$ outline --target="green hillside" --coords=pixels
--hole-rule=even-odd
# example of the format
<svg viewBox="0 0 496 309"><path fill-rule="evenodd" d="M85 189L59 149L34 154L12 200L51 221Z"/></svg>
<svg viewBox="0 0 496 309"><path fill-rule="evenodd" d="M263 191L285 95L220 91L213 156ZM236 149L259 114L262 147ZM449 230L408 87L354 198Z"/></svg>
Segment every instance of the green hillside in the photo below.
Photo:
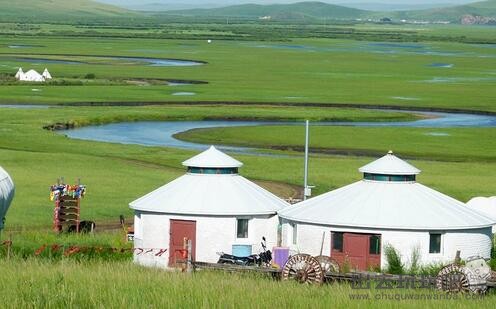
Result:
<svg viewBox="0 0 496 309"><path fill-rule="evenodd" d="M396 21L404 19L409 20L442 21L449 21L458 23L463 15L470 15L487 17L491 18L496 17L496 0L488 0L464 5L431 9L421 10L386 12L375 12L351 8L319 2L302 2L291 4L261 5L251 4L239 5L210 9L199 9L168 11L164 13L168 14L204 17L232 17L257 18L268 16L275 20L311 20L334 19L348 19L369 18L378 20L384 17L389 17Z"/></svg>
<svg viewBox="0 0 496 309"><path fill-rule="evenodd" d="M455 22L459 22L463 15L469 15L491 17L496 17L496 0L485 1L477 2L465 5L432 9L412 11L399 11L389 15L396 19L405 19L409 20L413 19L424 20L443 20Z"/></svg>
<svg viewBox="0 0 496 309"><path fill-rule="evenodd" d="M238 5L212 9L198 9L174 11L166 12L169 14L173 14L193 16L202 16L206 17L211 16L258 18L260 17L269 16L273 19L292 19L296 20L307 19L324 19L328 18L337 19L352 19L361 17L367 15L367 11L319 2L298 2L300 3L288 4L260 5L252 4Z"/></svg>
<svg viewBox="0 0 496 309"><path fill-rule="evenodd" d="M43 21L52 18L58 20L78 18L115 17L131 16L139 14L121 8L88 0L4 0L0 0L0 20L22 20Z"/></svg>

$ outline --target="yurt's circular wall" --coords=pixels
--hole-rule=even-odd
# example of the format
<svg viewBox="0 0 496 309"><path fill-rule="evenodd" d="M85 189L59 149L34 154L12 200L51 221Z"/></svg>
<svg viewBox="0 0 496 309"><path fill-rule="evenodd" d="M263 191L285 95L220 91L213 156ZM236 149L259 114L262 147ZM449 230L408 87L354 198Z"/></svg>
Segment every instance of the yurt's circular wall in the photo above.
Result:
<svg viewBox="0 0 496 309"><path fill-rule="evenodd" d="M7 172L0 166L0 231L4 226L3 222L7 212L13 199L15 191L15 187L13 182L11 178Z"/></svg>
<svg viewBox="0 0 496 309"><path fill-rule="evenodd" d="M351 261L355 268L363 270L385 265L384 249L388 244L398 250L404 262L409 263L413 251L417 250L422 263L448 262L454 259L456 251L460 251L462 258L477 255L488 258L491 250L491 226L495 223L492 219L479 212L473 211L463 203L417 182L417 177L422 171L390 153L360 168L364 179L280 210L279 215L283 220L283 242L301 252L318 255L322 246L322 235L327 235L327 240L324 240L322 252L335 258L340 263Z"/></svg>

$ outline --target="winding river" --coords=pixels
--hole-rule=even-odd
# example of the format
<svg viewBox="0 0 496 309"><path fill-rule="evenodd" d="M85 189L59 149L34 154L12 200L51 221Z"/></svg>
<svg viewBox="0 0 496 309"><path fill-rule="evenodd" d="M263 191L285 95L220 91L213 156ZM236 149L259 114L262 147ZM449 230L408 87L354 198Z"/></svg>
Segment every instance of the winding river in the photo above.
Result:
<svg viewBox="0 0 496 309"><path fill-rule="evenodd" d="M217 121L155 121L125 122L91 126L59 131L58 133L76 139L127 144L134 144L146 146L161 146L194 150L205 150L205 144L182 141L174 138L175 134L194 129L222 127L256 126L265 125L298 125L303 126L303 122L251 121L233 121L219 120ZM496 115L483 115L439 112L405 111L393 111L396 112L414 113L425 116L426 118L414 121L396 122L312 122L311 125L320 126L345 126L368 127L396 127L433 128L428 134L434 136L444 136L449 134L440 130L444 128L496 128ZM222 150L245 154L266 155L266 153L252 148L218 145ZM47 105L0 105L0 108L32 109L43 108L51 108ZM392 111L382 111L386 113Z"/></svg>
<svg viewBox="0 0 496 309"><path fill-rule="evenodd" d="M128 144L135 144L147 146L162 146L185 149L203 150L207 145L183 141L173 138L175 134L193 129L204 128L273 125L304 125L300 122L249 121L144 121L142 122L127 122L78 128L59 132L71 138L87 140ZM401 127L434 128L430 135L439 136L448 135L444 132L436 132L436 129L462 127L468 128L473 127L496 127L496 116L448 113L426 112L414 112L428 118L409 122L313 122L312 125L327 126L386 127ZM264 154L254 149L245 147L235 147L218 145L222 150L246 154Z"/></svg>

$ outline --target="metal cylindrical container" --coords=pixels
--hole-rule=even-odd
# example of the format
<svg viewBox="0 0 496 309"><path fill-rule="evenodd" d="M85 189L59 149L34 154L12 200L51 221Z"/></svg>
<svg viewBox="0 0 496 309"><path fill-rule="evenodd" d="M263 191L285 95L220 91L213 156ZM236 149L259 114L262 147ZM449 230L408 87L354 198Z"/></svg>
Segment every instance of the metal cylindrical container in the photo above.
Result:
<svg viewBox="0 0 496 309"><path fill-rule="evenodd" d="M232 245L232 255L240 257L246 257L251 255L252 253L252 245L243 245L235 244L237 245Z"/></svg>

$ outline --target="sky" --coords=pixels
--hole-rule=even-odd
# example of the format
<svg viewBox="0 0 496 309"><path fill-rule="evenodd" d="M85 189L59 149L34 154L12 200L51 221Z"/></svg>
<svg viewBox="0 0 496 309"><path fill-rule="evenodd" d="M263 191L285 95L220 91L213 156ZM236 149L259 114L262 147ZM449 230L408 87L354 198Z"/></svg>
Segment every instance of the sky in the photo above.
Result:
<svg viewBox="0 0 496 309"><path fill-rule="evenodd" d="M164 9L200 8L217 7L240 4L249 3L265 4L286 3L301 2L306 0L98 0L96 1L137 9L146 7L150 8L154 7ZM330 3L334 4L347 5L354 7L366 9L406 9L425 8L439 6L446 6L462 4L473 2L477 2L477 0L318 0L318 1Z"/></svg>

